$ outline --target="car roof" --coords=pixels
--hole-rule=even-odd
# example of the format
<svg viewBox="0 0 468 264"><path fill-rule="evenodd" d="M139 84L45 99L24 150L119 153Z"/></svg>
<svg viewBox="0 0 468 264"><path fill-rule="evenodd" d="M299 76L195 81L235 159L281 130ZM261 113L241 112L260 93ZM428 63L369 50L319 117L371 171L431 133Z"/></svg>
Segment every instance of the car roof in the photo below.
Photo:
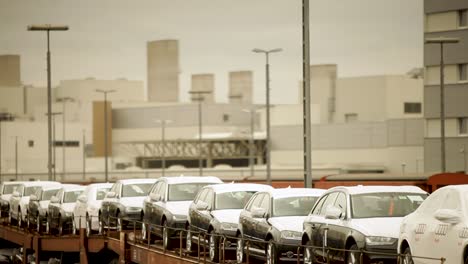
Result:
<svg viewBox="0 0 468 264"><path fill-rule="evenodd" d="M347 192L352 195L356 194L377 193L414 193L427 194L427 192L416 186L365 186L360 185L356 186L345 186L333 187L326 192L330 192L339 190Z"/></svg>
<svg viewBox="0 0 468 264"><path fill-rule="evenodd" d="M53 190L58 190L62 188L62 186L60 185L55 185L51 186L46 186L42 187L43 192L44 191Z"/></svg>
<svg viewBox="0 0 468 264"><path fill-rule="evenodd" d="M58 182L50 181L29 181L25 182L20 183L26 187L35 186L55 185L62 185Z"/></svg>
<svg viewBox="0 0 468 264"><path fill-rule="evenodd" d="M123 179L116 181L124 185L131 184L148 183L153 183L158 179L148 178L140 178L136 179Z"/></svg>
<svg viewBox="0 0 468 264"><path fill-rule="evenodd" d="M21 184L25 182L28 182L26 181L4 181L6 182L2 182L2 184L7 185Z"/></svg>
<svg viewBox="0 0 468 264"><path fill-rule="evenodd" d="M437 190L442 189L451 189L461 192L467 192L468 190L468 184L465 184L461 185L451 185L445 186L441 188L440 188Z"/></svg>
<svg viewBox="0 0 468 264"><path fill-rule="evenodd" d="M85 186L78 185L66 184L65 186L65 183L62 187L62 188L64 191L64 192L80 190L84 190L85 188Z"/></svg>
<svg viewBox="0 0 468 264"><path fill-rule="evenodd" d="M95 189L102 188L111 188L113 184L114 183L95 183L87 185L87 188L97 188Z"/></svg>
<svg viewBox="0 0 468 264"><path fill-rule="evenodd" d="M300 196L311 196L318 197L322 195L325 191L326 190L315 188L277 188L279 189L274 189L269 191L269 192L273 198L297 197Z"/></svg>
<svg viewBox="0 0 468 264"><path fill-rule="evenodd" d="M208 187L204 187L206 188L210 188L216 193L221 193L239 191L257 191L255 192L263 191L267 191L273 189L271 186L262 184L246 183L228 183L224 184L219 184L211 185Z"/></svg>
<svg viewBox="0 0 468 264"><path fill-rule="evenodd" d="M169 184L192 183L212 183L216 184L219 183L223 183L218 177L210 176L175 176L173 177L163 177L159 179L164 180Z"/></svg>

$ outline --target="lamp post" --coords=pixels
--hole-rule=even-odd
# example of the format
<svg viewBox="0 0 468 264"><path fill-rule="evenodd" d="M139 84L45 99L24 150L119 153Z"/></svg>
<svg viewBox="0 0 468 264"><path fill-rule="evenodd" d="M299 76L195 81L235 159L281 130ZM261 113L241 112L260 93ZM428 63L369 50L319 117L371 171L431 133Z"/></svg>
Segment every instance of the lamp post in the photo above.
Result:
<svg viewBox="0 0 468 264"><path fill-rule="evenodd" d="M53 180L56 181L56 137L55 120L55 116L60 115L62 115L62 112L53 112L49 115L50 114L46 113L47 116L51 116L52 122L52 142L53 147L52 158L53 162L52 166L53 170Z"/></svg>
<svg viewBox="0 0 468 264"><path fill-rule="evenodd" d="M97 89L96 92L102 93L104 96L104 144L105 164L105 182L108 182L108 131L107 108L107 94L115 92L115 90L103 90Z"/></svg>
<svg viewBox="0 0 468 264"><path fill-rule="evenodd" d="M51 64L50 41L50 31L66 31L70 28L67 26L45 24L47 25L31 25L27 27L28 31L45 31L47 34L47 102L48 124L48 177L50 181L52 178L52 131L51 133L52 127L52 114L51 116L52 108L52 102L51 79Z"/></svg>
<svg viewBox="0 0 468 264"><path fill-rule="evenodd" d="M302 53L303 57L302 61L303 71L303 137L303 150L304 172L304 188L312 188L312 168L311 126L311 102L310 79L310 43L309 30L310 26L309 17L309 0L302 0Z"/></svg>
<svg viewBox="0 0 468 264"><path fill-rule="evenodd" d="M203 158L202 147L202 103L204 100L204 95L210 94L212 92L210 91L190 91L188 92L192 95L196 95L191 99L198 102L198 121L199 135L198 139L199 163L199 173L201 177L203 174L203 163L202 156Z"/></svg>
<svg viewBox="0 0 468 264"><path fill-rule="evenodd" d="M154 120L154 122L161 124L161 136L162 150L161 154L162 166L161 164L162 170L162 176L165 176L165 170L166 166L165 153L166 144L165 139L165 130L166 124L168 124L172 122L172 120L162 120L156 119L158 120Z"/></svg>
<svg viewBox="0 0 468 264"><path fill-rule="evenodd" d="M271 148L270 139L270 90L269 67L269 55L270 53L281 52L282 50L283 49L279 48L268 50L264 50L256 48L252 50L252 51L256 53L264 53L266 57L266 98L266 135L266 152L267 174L267 184L271 185L271 159L270 155L271 151L270 146Z"/></svg>
<svg viewBox="0 0 468 264"><path fill-rule="evenodd" d="M254 136L255 130L254 126L255 122L255 115L260 108L256 108L253 106L249 109L242 109L242 111L250 114L250 125L249 152L249 161L250 171L251 177L254 177L254 167L255 163L254 152Z"/></svg>
<svg viewBox="0 0 468 264"><path fill-rule="evenodd" d="M459 42L459 39L455 38L450 38L441 37L437 38L431 38L425 39L425 44L436 44L440 45L440 110L441 132L441 172L446 172L445 136L445 117L444 82L444 44L454 44Z"/></svg>
<svg viewBox="0 0 468 264"><path fill-rule="evenodd" d="M18 136L15 136L15 178L17 182L18 179Z"/></svg>
<svg viewBox="0 0 468 264"><path fill-rule="evenodd" d="M66 102L70 102L74 101L74 99L70 97L63 97L57 99L62 102L62 150L62 179L66 178L65 177L66 169L66 135L65 137L66 131Z"/></svg>

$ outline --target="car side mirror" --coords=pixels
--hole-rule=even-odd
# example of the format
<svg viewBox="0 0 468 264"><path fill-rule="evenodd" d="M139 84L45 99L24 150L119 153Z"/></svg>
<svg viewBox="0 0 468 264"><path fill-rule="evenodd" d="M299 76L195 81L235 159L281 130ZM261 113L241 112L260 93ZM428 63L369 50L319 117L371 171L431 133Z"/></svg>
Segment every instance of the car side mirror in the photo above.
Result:
<svg viewBox="0 0 468 264"><path fill-rule="evenodd" d="M196 205L196 209L199 211L204 211L208 210L209 205L208 204L208 203L201 201L199 201Z"/></svg>
<svg viewBox="0 0 468 264"><path fill-rule="evenodd" d="M59 197L53 196L52 195L50 202L51 203L59 203L60 202L58 198Z"/></svg>
<svg viewBox="0 0 468 264"><path fill-rule="evenodd" d="M116 193L114 192L108 192L106 195L107 198L116 198Z"/></svg>
<svg viewBox="0 0 468 264"><path fill-rule="evenodd" d="M20 193L18 191L14 191L16 192L13 192L12 196L15 197L21 197Z"/></svg>
<svg viewBox="0 0 468 264"><path fill-rule="evenodd" d="M338 208L334 206L328 206L325 213L325 218L328 219L340 219L342 215L342 211Z"/></svg>
<svg viewBox="0 0 468 264"><path fill-rule="evenodd" d="M34 194L33 193L30 197L30 201L38 201L39 200L37 196Z"/></svg>
<svg viewBox="0 0 468 264"><path fill-rule="evenodd" d="M434 217L438 220L445 223L456 224L460 222L461 221L461 217L459 212L455 210L451 209L440 209L435 212Z"/></svg>
<svg viewBox="0 0 468 264"><path fill-rule="evenodd" d="M78 201L82 203L87 203L87 199L88 200L86 196L85 195L81 195L78 197Z"/></svg>
<svg viewBox="0 0 468 264"><path fill-rule="evenodd" d="M163 200L162 199L162 198L160 194L156 193L151 193L150 195L150 199L155 202Z"/></svg>
<svg viewBox="0 0 468 264"><path fill-rule="evenodd" d="M265 218L266 216L266 210L262 208L256 208L254 209L253 209L252 213L252 217L255 218Z"/></svg>

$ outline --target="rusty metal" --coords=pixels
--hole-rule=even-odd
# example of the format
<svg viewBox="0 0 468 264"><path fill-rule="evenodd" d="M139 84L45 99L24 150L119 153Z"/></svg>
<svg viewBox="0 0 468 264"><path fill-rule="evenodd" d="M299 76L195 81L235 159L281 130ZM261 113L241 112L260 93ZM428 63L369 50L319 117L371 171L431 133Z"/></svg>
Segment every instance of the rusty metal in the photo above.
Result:
<svg viewBox="0 0 468 264"><path fill-rule="evenodd" d="M204 232L203 237L203 263L206 263L206 235Z"/></svg>
<svg viewBox="0 0 468 264"><path fill-rule="evenodd" d="M179 243L180 251L179 249L180 255L180 257L182 257L183 249L183 241L182 243L183 235L183 231L180 231L179 236Z"/></svg>
<svg viewBox="0 0 468 264"><path fill-rule="evenodd" d="M198 237L198 241L197 245L198 249L198 263L200 263L200 245L201 241L200 243L201 239L200 241L201 237L201 235L199 232Z"/></svg>
<svg viewBox="0 0 468 264"><path fill-rule="evenodd" d="M297 252L297 264L300 264L300 259L301 247L298 247ZM304 250L305 252L305 249Z"/></svg>

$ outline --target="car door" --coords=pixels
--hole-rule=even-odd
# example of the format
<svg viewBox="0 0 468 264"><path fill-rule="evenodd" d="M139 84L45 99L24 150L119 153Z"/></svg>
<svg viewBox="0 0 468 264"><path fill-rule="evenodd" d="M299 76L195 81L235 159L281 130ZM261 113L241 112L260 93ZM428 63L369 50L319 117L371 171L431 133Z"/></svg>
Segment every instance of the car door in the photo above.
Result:
<svg viewBox="0 0 468 264"><path fill-rule="evenodd" d="M144 218L144 222L152 222L152 213L153 215L152 208L152 203L154 202L152 198L153 197L158 193L159 193L159 190L162 186L162 182L160 181L156 183L155 183L151 190L147 196L144 200L143 205Z"/></svg>
<svg viewBox="0 0 468 264"><path fill-rule="evenodd" d="M111 218L117 217L116 216L117 214L117 210L119 207L120 199L122 192L122 185L120 182L118 185L117 183L115 195L114 197L109 199L109 201L108 212L112 223L113 223L117 220Z"/></svg>
<svg viewBox="0 0 468 264"><path fill-rule="evenodd" d="M265 193L261 203L259 207L263 209L266 213L264 217L258 218L251 218L254 223L254 237L258 242L259 243L255 243L255 247L262 250L266 248L267 244L265 243L265 239L271 227L271 226L267 220L270 215L271 217L271 209L270 211L272 199L270 195L267 193Z"/></svg>
<svg viewBox="0 0 468 264"><path fill-rule="evenodd" d="M208 206L207 210L197 211L199 214L199 226L201 230L207 232L209 228L211 222L213 218L211 214L211 210L213 209L214 193L212 189L208 188L207 193L203 200Z"/></svg>
<svg viewBox="0 0 468 264"><path fill-rule="evenodd" d="M330 248L345 249L345 245L349 229L348 226L348 213L347 215L348 202L349 200L347 195L343 192L338 192L333 206L341 210L341 217L338 219L329 219L325 217L324 221L324 225L322 225L324 237L324 244ZM345 255L343 251L330 251L330 262L343 262L345 259Z"/></svg>
<svg viewBox="0 0 468 264"><path fill-rule="evenodd" d="M160 186L156 192L157 196L161 198L161 199L157 201L153 201L151 205L151 223L156 224L154 225L161 226L162 224L162 218L165 212L166 208L167 199L166 195L167 191L167 182L163 181ZM156 230L162 230L158 228L157 228Z"/></svg>
<svg viewBox="0 0 468 264"><path fill-rule="evenodd" d="M312 244L314 247L314 253L317 258L326 261L326 252L328 231L327 222L325 216L326 210L328 206L333 205L339 192L332 192L322 198L324 202L318 201L322 204L317 204L312 213L312 217L309 219L312 231Z"/></svg>
<svg viewBox="0 0 468 264"><path fill-rule="evenodd" d="M251 239L254 238L255 230L255 222L252 217L252 210L256 208L259 208L265 194L263 193L257 193L251 198L251 202L247 205L246 209L242 211L239 220L240 226L241 224L243 234L245 238Z"/></svg>
<svg viewBox="0 0 468 264"><path fill-rule="evenodd" d="M208 189L206 188L200 191L197 196L195 200L191 204L189 210L190 223L192 228L196 231L200 231L201 225L201 213L197 208L197 204L204 202L206 197L208 193Z"/></svg>

